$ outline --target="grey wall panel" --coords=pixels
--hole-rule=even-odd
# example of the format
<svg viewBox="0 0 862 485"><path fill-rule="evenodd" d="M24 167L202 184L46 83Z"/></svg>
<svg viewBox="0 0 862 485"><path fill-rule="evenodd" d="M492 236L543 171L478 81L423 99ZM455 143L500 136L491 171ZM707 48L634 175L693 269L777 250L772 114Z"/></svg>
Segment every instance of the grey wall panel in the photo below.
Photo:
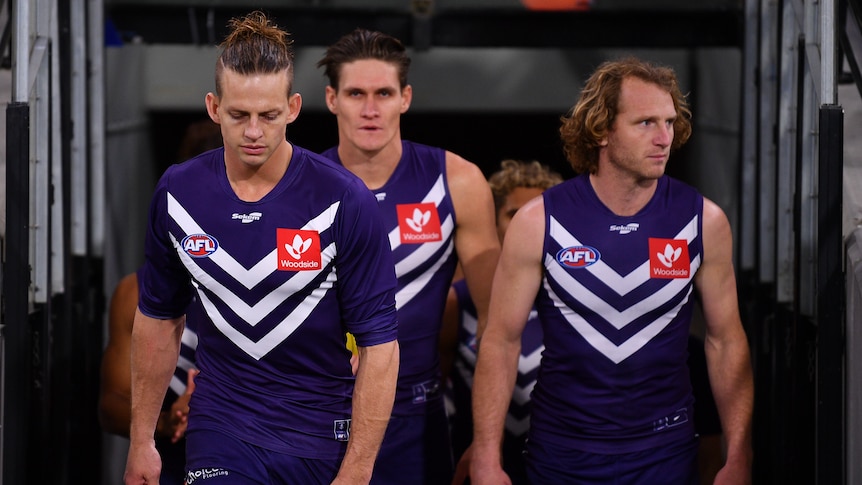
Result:
<svg viewBox="0 0 862 485"><path fill-rule="evenodd" d="M142 94L146 89L144 72L144 49L140 46L128 46L120 49L110 47L106 51L106 170L106 210L105 277L106 285L113 287L122 275L135 270L143 259L143 244L147 211L155 180L148 129L146 108Z"/></svg>
<svg viewBox="0 0 862 485"><path fill-rule="evenodd" d="M414 88L414 99L411 110L444 112L547 111L564 113L574 102L587 75L603 60L627 54L636 55L676 67L684 88L690 89L689 70L689 57L686 50L664 49L637 50L609 49L602 50L590 49L577 50L502 48L436 48L423 52L410 51L413 59L409 80ZM145 59L145 104L148 109L163 110L203 110L205 94L213 89L214 66L219 51L215 48L176 44L168 45L160 44L143 47ZM324 47L297 48L295 75L295 90L303 95L303 109L325 110L323 95L326 82L322 71L314 65L323 56ZM733 97L738 90L738 82L728 87ZM715 49L720 53L735 49Z"/></svg>

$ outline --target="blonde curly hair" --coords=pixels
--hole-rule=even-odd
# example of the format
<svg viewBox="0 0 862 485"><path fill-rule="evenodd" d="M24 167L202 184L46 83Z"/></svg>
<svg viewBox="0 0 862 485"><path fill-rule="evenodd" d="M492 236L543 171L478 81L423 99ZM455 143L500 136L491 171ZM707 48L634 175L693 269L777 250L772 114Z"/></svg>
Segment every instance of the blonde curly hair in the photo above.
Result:
<svg viewBox="0 0 862 485"><path fill-rule="evenodd" d="M616 118L623 79L633 77L662 88L671 95L677 116L674 122L674 138L671 149L675 150L681 147L691 136L691 113L685 97L681 92L675 72L670 68L653 64L633 57L629 57L618 60L603 62L587 81L576 104L561 120L560 134L565 155L576 173L596 173L598 166L598 155L601 141L606 138Z"/></svg>
<svg viewBox="0 0 862 485"><path fill-rule="evenodd" d="M489 184L494 198L495 210L498 212L504 203L507 196L517 187L546 189L563 182L562 176L535 160L528 162L508 159L501 162L501 168L489 177Z"/></svg>

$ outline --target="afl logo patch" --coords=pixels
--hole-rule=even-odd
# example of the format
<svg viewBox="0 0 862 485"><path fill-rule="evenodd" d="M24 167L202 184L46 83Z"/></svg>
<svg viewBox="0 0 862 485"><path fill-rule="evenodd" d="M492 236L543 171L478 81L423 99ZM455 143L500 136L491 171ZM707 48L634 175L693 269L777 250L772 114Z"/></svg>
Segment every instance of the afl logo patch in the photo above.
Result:
<svg viewBox="0 0 862 485"><path fill-rule="evenodd" d="M559 264L568 268L585 268L599 261L601 256L598 250L592 247L586 246L574 246L562 249L556 254L556 259Z"/></svg>
<svg viewBox="0 0 862 485"><path fill-rule="evenodd" d="M189 256L195 258L207 257L218 249L218 242L214 237L207 234L194 234L186 236L181 242L182 248Z"/></svg>

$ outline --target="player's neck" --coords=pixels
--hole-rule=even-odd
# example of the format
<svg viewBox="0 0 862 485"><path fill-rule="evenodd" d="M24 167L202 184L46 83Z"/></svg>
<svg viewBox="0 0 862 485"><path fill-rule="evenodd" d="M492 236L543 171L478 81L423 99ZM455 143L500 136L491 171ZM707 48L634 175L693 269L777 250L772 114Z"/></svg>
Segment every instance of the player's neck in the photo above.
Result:
<svg viewBox="0 0 862 485"><path fill-rule="evenodd" d="M230 160L226 158L225 162L227 178L234 192L238 198L246 202L257 202L265 196L277 185L284 175L290 162L293 152L293 146L285 140L266 161L260 164L245 163L240 160Z"/></svg>
<svg viewBox="0 0 862 485"><path fill-rule="evenodd" d="M402 146L399 138L398 143L390 143L379 150L373 151L363 150L351 144L341 144L338 149L338 153L343 166L359 177L369 189L374 190L383 186L388 181L401 159L402 151Z"/></svg>
<svg viewBox="0 0 862 485"><path fill-rule="evenodd" d="M617 216L633 216L645 207L653 197L657 186L657 179L646 179L636 180L632 178L617 177L609 174L598 174L590 174L590 182L594 191L601 202Z"/></svg>

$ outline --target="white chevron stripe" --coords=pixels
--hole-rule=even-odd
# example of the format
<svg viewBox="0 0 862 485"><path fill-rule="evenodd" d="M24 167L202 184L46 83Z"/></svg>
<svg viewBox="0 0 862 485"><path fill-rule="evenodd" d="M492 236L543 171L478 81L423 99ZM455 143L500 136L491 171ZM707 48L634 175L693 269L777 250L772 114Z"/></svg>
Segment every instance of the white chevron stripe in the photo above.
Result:
<svg viewBox="0 0 862 485"><path fill-rule="evenodd" d="M446 195L446 194L443 176L442 173L428 192L421 201L422 203L429 202L433 202L437 207ZM400 223L389 233L389 238L390 246L393 251L401 245L400 230ZM446 236L442 237L445 241Z"/></svg>
<svg viewBox="0 0 862 485"><path fill-rule="evenodd" d="M458 352L470 367L469 373L470 372L472 373L475 368L476 364L476 353L468 346L462 342L458 347Z"/></svg>
<svg viewBox="0 0 862 485"><path fill-rule="evenodd" d="M530 419L529 415L524 418L519 420L515 418L510 414L507 414L506 419L506 429L511 433L517 436L524 435L529 429L530 423Z"/></svg>
<svg viewBox="0 0 862 485"><path fill-rule="evenodd" d="M530 396L536 383L536 380L532 380L529 384L523 387L519 386L516 384L514 388L512 400L518 405L522 406L530 401Z"/></svg>
<svg viewBox="0 0 862 485"><path fill-rule="evenodd" d="M185 393L186 387L186 382L175 375L173 375L169 384L169 388L175 393L179 396Z"/></svg>
<svg viewBox="0 0 862 485"><path fill-rule="evenodd" d="M455 366L465 383L472 388L473 378L473 374L476 364L476 355L469 347L462 343L459 346L459 353L464 360L457 360ZM535 385L535 379L525 386L519 386L516 381L513 391L512 400L519 405L523 405L530 400L530 395ZM525 363L525 356L520 357L518 368L520 374L524 374L535 369L540 363L542 347L526 358L529 362Z"/></svg>
<svg viewBox="0 0 862 485"><path fill-rule="evenodd" d="M182 344L194 350L196 349L198 340L197 334L186 327L183 331L181 338ZM170 389L178 395L184 394L186 387L187 379L181 379L175 375L173 375L169 384ZM178 359L177 368L187 371L196 365L190 360L182 355L180 355Z"/></svg>
<svg viewBox="0 0 862 485"><path fill-rule="evenodd" d="M194 362L182 356L181 355L178 359L177 367L186 371L187 371L195 366Z"/></svg>
<svg viewBox="0 0 862 485"><path fill-rule="evenodd" d="M689 299L693 287L689 287L685 297L673 308L618 346L613 343L579 315L561 301L559 297L550 286L546 277L543 284L550 297L562 315L578 333L582 335L589 344L613 362L618 364L639 350L666 327L674 318Z"/></svg>
<svg viewBox="0 0 862 485"><path fill-rule="evenodd" d="M183 251L174 240L180 258L194 279L212 292L241 318L253 327L258 323L287 298L306 286L318 276L334 257L336 252L335 243L332 243L321 252L321 270L315 270L297 271L296 274L268 294L254 305L247 304L243 299L227 288L198 266L197 262Z"/></svg>
<svg viewBox="0 0 862 485"><path fill-rule="evenodd" d="M197 348L198 338L197 334L193 331L186 327L183 332L181 339L182 343L193 350Z"/></svg>
<svg viewBox="0 0 862 485"><path fill-rule="evenodd" d="M421 275L400 289L395 295L396 305L396 309L400 309L420 293L429 282L440 267L448 258L454 248L454 241L449 239L449 243L443 254L437 260L434 265L430 267ZM426 242L423 246L428 245Z"/></svg>
<svg viewBox="0 0 862 485"><path fill-rule="evenodd" d="M265 256L250 269L247 269L234 259L227 250L221 247L208 258L246 287L250 289L276 270L278 266L277 255L277 248ZM174 197L169 192L167 195L168 213L186 234L206 233ZM315 230L321 232L330 227L334 220L341 201L336 201L300 229L307 230ZM182 248L177 249L183 252Z"/></svg>
<svg viewBox="0 0 862 485"><path fill-rule="evenodd" d="M654 310L664 304L687 286L699 267L700 261L699 255L692 261L690 267L689 278L676 278L671 280L659 290L632 306L622 311L617 310L577 281L568 271L558 264L552 255L546 254L545 267L554 280L563 287L568 294L577 296L577 300L603 317L618 330L623 328L637 318L650 311ZM646 263L648 269L649 262Z"/></svg>
<svg viewBox="0 0 862 485"><path fill-rule="evenodd" d="M236 345L254 359L259 360L287 338L305 321L308 316L323 298L329 289L333 287L337 279L334 266L320 287L316 288L289 314L274 328L260 340L255 343L238 330L233 327L227 322L204 292L198 289L198 295L208 315L216 327Z"/></svg>
<svg viewBox="0 0 862 485"><path fill-rule="evenodd" d="M641 285L650 278L648 258L644 263L633 270L628 275L622 276L601 260L583 269L590 272L622 296ZM563 248L585 245L566 230L552 215L550 221L549 235ZM690 222L673 238L678 239L684 239L690 243L697 235L698 216L696 214ZM695 274L694 267L690 273Z"/></svg>
<svg viewBox="0 0 862 485"><path fill-rule="evenodd" d="M185 391L187 386L187 377L181 378L176 375L173 375L169 385L170 389L178 395L182 395ZM187 372L191 368L195 367L193 362L184 357L180 356L178 360L177 367Z"/></svg>
<svg viewBox="0 0 862 485"><path fill-rule="evenodd" d="M529 416L519 420L515 418L507 411L506 420L506 429L517 435L523 434L529 428ZM535 381L532 381L529 385L523 388L516 384L513 391L512 400L517 406L522 406L530 400L530 395L535 385ZM460 375L462 379L471 390L473 386L473 373L472 369L467 369L462 361L456 361L455 368ZM473 354L474 359L471 363L471 367L475 367L475 355Z"/></svg>
<svg viewBox="0 0 862 485"><path fill-rule="evenodd" d="M440 249L448 240L451 245L450 237L454 229L454 224L451 215L445 219L441 225L441 240L419 244L416 250L395 264L395 268L396 276L399 278L411 271L431 258L434 253Z"/></svg>
<svg viewBox="0 0 862 485"><path fill-rule="evenodd" d="M475 337L477 330L478 326L478 322L477 317L467 312L463 311L461 313L461 325L471 337Z"/></svg>
<svg viewBox="0 0 862 485"><path fill-rule="evenodd" d="M544 346L541 346L528 355L520 355L518 366L519 373L526 374L536 369L541 364L541 356Z"/></svg>

